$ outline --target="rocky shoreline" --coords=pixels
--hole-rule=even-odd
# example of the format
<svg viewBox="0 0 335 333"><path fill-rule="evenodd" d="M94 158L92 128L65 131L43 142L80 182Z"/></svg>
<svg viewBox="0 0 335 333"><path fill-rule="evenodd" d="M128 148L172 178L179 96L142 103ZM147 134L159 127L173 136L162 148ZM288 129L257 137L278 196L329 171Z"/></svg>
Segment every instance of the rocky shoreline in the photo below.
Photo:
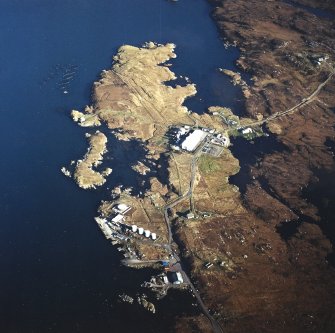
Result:
<svg viewBox="0 0 335 333"><path fill-rule="evenodd" d="M90 146L87 153L82 160L77 161L74 173L74 178L80 188L86 189L95 188L102 185L106 182L105 176L109 175L112 170L108 168L104 172L100 173L92 168L100 165L104 155L107 151L106 147L107 141L107 137L101 132L98 131L93 134L87 134L88 141Z"/></svg>
<svg viewBox="0 0 335 333"><path fill-rule="evenodd" d="M226 332L249 331L274 331L311 332L321 327L330 332L332 328L332 320L334 306L331 294L335 289L335 273L325 258L332 250L331 244L318 226L317 209L302 198L302 190L313 178L313 168L332 169L334 165L333 157L324 143L334 136L335 117L331 110L335 105L333 96L334 85L327 84L308 104L304 102L322 82L326 82L333 68L334 54L328 50L333 46L331 22L325 21L321 23L314 17L280 1L265 2L256 0L248 1L211 1L216 7L213 14L223 37L242 51L237 62L241 70L251 74L253 82L247 84L239 73L221 70L244 90L246 117L240 118L224 106L213 106L203 115L195 114L182 105L185 99L196 94L196 86L187 82L184 86L169 87L164 83L177 78L170 68L169 59L176 57L173 44L160 45L150 42L140 47L125 45L119 49L111 69L104 71L93 89L93 104L82 112L72 111L73 119L82 127L96 127L105 122L109 130L89 138L91 146L83 162L79 161L76 166L77 182L82 188L92 188L106 182L104 175L91 168L101 163L106 148L107 136L112 133L120 140L138 139L145 147L147 158L151 161L150 168L141 160L129 166L138 173L149 177L149 188L135 196L131 189L113 188L108 199L101 203L96 221L105 235L124 255L126 265L132 267L156 266L161 270L183 273L184 282L180 282L180 288L199 289L203 302L205 316L181 317L176 325L176 332L191 332L190 327L201 332L211 332L215 320ZM266 155L250 166L251 183L246 186L246 194L242 196L237 186L230 184L229 178L240 171L239 162L229 149L230 137L240 136L251 141L265 134L257 122L267 131L272 132L288 149ZM192 154L181 147L178 136L199 131L206 138ZM146 284L163 295L173 284L162 272ZM277 231L278 225L298 219L304 220L297 227L297 233L287 241ZM302 104L292 112L263 126L263 120ZM163 172L167 172L165 182L158 176ZM92 137L98 139L93 146Z"/></svg>
<svg viewBox="0 0 335 333"><path fill-rule="evenodd" d="M209 112L202 115L194 114L182 105L185 99L196 93L196 88L186 80L186 86L168 87L164 82L176 79L175 75L169 68L168 59L176 57L173 44L160 45L149 42L141 48L126 45L120 48L114 59L113 69L103 72L100 80L94 84L94 104L85 108L84 112L72 111L73 120L83 127L99 126L103 123L107 124L108 129L88 136L90 147L84 159L77 162L74 177L79 186L85 189L102 185L105 181L106 173L100 173L92 169L103 162L102 157L106 151L107 135L114 135L120 140L139 140L147 151L146 156L150 162L137 161L128 167L144 176L150 173L149 188L140 195L134 195L131 189L122 190L121 187L111 189L111 199L103 201L99 209L99 216L95 219L102 232L124 255L123 263L128 266L139 268L153 265L161 271L168 270L171 276L161 273L154 277L144 285L156 293L158 298L163 297L170 288L191 289L207 317L200 316L201 320L215 322L183 269L177 253L181 253L171 228L176 228L176 220L179 224L186 225L186 218L206 219L210 221L219 216L236 213L239 200L238 189L228 183L229 176L238 172L238 162L229 151L230 136L242 136L249 140L263 134L260 128L248 128L251 119L236 117L230 109L218 106L209 108ZM182 148L186 138L200 134L201 139L194 148ZM167 179L163 185L160 176L163 160L167 168ZM180 277L176 284L174 274ZM203 190L204 184L212 189ZM226 202L222 206L222 198ZM179 140L181 134L183 139Z"/></svg>
<svg viewBox="0 0 335 333"><path fill-rule="evenodd" d="M317 209L303 197L303 190L314 178L314 170L334 170L334 157L324 142L334 139L335 116L332 110L335 106L333 80L314 102L295 113L271 123L268 127L288 149L270 154L250 166L251 181L244 196L232 214L220 217L203 226L200 221L180 228L178 234L184 249L183 255L189 260L193 274L208 301L221 319L226 332L249 331L276 332L312 332L316 331L331 332L334 328L334 302L332 296L335 290L334 279L335 275L334 268L327 262L327 256L333 251L331 243L318 225L319 218ZM253 84L249 86L250 94L245 101L247 115L255 119L265 117L296 104L301 96L307 96L322 81L332 68L334 60L334 22L320 19L301 9L289 5L282 1L267 2L256 0L248 1L221 1L209 1L215 6L213 17L224 40L237 46L242 51L237 62L242 72L247 71L252 77ZM294 235L288 240L283 240L276 230L278 225L293 222L297 219L301 220ZM215 265L205 273L201 268L201 263L192 253L206 254L206 259ZM193 320L189 318L177 325L181 331ZM228 265L225 274L220 267L222 262ZM315 5L316 1L309 1L307 5ZM201 198L203 203L203 191L200 187ZM306 5L306 1L296 1Z"/></svg>

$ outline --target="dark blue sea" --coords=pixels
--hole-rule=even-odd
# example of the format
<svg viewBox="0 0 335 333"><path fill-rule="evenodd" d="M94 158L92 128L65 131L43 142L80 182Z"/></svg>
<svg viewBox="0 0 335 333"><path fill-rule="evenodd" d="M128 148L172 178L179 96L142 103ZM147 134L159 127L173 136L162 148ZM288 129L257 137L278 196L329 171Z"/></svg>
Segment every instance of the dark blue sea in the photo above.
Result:
<svg viewBox="0 0 335 333"><path fill-rule="evenodd" d="M237 113L243 112L240 91L231 85L228 79L217 72L218 66L233 69L238 53L235 48L225 49L210 15L212 8L205 0L181 0L176 3L160 0L0 0L0 98L1 120L0 140L1 144L0 174L1 178L0 205L0 332L5 333L142 332L171 332L177 315L196 313L191 296L180 293L173 293L157 305L157 313L152 315L139 308L118 302L118 294L124 292L134 296L140 289L140 284L152 271L131 271L119 265L120 254L105 240L93 219L100 201L108 198L106 189L95 191L80 190L73 182L60 173L60 168L72 160L82 157L87 148L83 129L72 122L69 116L71 109L81 109L90 102L92 82L98 79L100 71L111 67L113 55L122 44L140 45L147 41L175 42L178 58L174 60L172 69L176 74L190 77L198 86L199 95L186 103L194 111L202 113L210 104L232 106ZM112 175L123 179L127 177L126 170Z"/></svg>

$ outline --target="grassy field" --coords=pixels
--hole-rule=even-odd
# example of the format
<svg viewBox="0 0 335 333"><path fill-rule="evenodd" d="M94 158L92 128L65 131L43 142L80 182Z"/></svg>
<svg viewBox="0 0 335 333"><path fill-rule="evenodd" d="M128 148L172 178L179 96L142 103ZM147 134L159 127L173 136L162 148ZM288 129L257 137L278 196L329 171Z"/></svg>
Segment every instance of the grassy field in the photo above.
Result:
<svg viewBox="0 0 335 333"><path fill-rule="evenodd" d="M221 171L223 169L223 165L221 160L207 155L202 155L200 158L198 163L200 172L204 174L209 174L209 173Z"/></svg>

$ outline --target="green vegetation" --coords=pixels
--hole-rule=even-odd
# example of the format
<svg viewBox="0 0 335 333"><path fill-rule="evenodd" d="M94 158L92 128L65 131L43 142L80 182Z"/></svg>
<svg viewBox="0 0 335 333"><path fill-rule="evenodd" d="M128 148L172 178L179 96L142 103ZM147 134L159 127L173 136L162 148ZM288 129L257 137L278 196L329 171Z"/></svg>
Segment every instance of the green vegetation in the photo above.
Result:
<svg viewBox="0 0 335 333"><path fill-rule="evenodd" d="M237 137L241 135L238 129L236 128L232 128L228 130L228 136L231 137Z"/></svg>
<svg viewBox="0 0 335 333"><path fill-rule="evenodd" d="M199 160L198 164L200 172L204 174L208 174L214 172L218 172L222 170L223 168L222 161L219 160L213 157L206 155L202 155Z"/></svg>

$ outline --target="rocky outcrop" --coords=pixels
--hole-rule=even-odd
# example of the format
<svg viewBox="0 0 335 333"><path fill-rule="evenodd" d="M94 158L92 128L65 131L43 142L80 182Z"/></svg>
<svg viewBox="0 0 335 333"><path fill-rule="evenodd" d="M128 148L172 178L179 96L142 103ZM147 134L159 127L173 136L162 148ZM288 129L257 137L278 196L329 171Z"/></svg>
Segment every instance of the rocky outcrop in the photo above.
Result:
<svg viewBox="0 0 335 333"><path fill-rule="evenodd" d="M78 160L76 166L74 174L74 178L77 183L81 188L86 189L95 188L104 184L106 180L104 176L111 173L111 169L108 169L101 173L92 169L97 166L102 162L103 155L106 151L107 137L101 132L98 131L94 134L89 136L88 139L90 147L89 147L88 151L82 160Z"/></svg>
<svg viewBox="0 0 335 333"><path fill-rule="evenodd" d="M248 85L242 78L241 74L237 72L231 71L233 70L224 69L220 68L219 71L233 79L232 80L233 84L236 85L240 86L244 95L245 98L249 98L251 95Z"/></svg>
<svg viewBox="0 0 335 333"><path fill-rule="evenodd" d="M148 311L153 313L154 314L156 312L155 305L147 300L146 296L143 295L137 298L138 304L142 306L142 307Z"/></svg>
<svg viewBox="0 0 335 333"><path fill-rule="evenodd" d="M72 110L71 115L73 120L83 127L91 127L98 126L102 125L97 115L93 113L93 108L88 106L85 109L85 113L80 112L75 110Z"/></svg>
<svg viewBox="0 0 335 333"><path fill-rule="evenodd" d="M103 71L100 80L94 84L94 105L86 109L84 113L74 113L75 119L83 126L97 122L105 121L110 129L122 128L123 132L122 137L144 140L151 139L157 129L165 126L172 121L182 120L189 122L187 108L182 105L186 98L192 96L197 92L194 84L189 84L173 88L163 83L177 78L164 63L170 59L176 57L174 51L175 45L170 43L162 45L151 42L145 44L140 48L128 45L122 46L115 57L112 69Z"/></svg>

